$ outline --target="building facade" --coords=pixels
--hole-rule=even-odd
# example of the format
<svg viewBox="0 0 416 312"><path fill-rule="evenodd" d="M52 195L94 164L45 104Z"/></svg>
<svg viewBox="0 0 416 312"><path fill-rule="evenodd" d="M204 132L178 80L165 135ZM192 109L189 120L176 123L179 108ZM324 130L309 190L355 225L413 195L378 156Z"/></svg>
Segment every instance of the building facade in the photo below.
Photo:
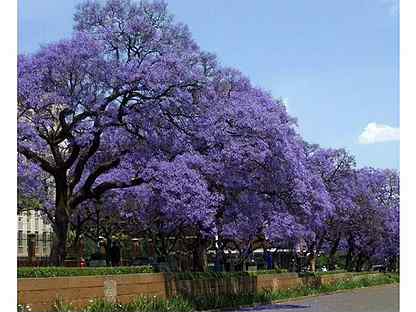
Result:
<svg viewBox="0 0 416 312"><path fill-rule="evenodd" d="M28 237L32 234L34 235L35 247L35 256L38 258L45 258L49 256L51 248L52 236L53 231L51 225L47 222L46 218L41 215L39 211L25 211L18 214L17 229L17 255L18 259L24 259L28 257Z"/></svg>

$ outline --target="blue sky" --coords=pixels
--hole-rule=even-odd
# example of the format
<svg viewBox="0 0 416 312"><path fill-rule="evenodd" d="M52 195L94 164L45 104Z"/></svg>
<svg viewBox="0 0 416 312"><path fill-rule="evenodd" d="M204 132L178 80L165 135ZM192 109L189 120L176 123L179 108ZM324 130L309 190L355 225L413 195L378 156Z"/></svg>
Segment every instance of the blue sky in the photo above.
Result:
<svg viewBox="0 0 416 312"><path fill-rule="evenodd" d="M282 97L287 101L289 113L298 119L300 131L306 140L328 147L344 147L355 155L359 166L366 166L399 168L399 31L398 0L352 0L344 1L322 0L270 0L254 1L232 0L224 1L218 0L202 1L168 0L169 9L175 15L177 20L187 24L199 45L205 50L216 53L222 65L237 67L252 80L254 84L268 90L276 97ZM72 17L77 0L58 1L54 0L19 0L19 53L30 53L36 51L41 44L69 36L72 30Z"/></svg>

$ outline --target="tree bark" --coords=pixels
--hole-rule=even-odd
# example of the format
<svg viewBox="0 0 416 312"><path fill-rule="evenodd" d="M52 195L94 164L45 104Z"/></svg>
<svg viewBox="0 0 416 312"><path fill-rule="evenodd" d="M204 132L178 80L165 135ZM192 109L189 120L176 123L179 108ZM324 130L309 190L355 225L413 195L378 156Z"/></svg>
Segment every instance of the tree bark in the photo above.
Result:
<svg viewBox="0 0 416 312"><path fill-rule="evenodd" d="M308 246L308 251L309 255L307 258L308 263L309 267L309 270L313 272L316 272L316 265L318 253L321 247L322 241L323 240L319 240L319 241Z"/></svg>
<svg viewBox="0 0 416 312"><path fill-rule="evenodd" d="M112 244L113 244L111 235L107 235L106 238L105 252L106 252L105 258L106 260L106 266L108 267L112 266L111 251Z"/></svg>
<svg viewBox="0 0 416 312"><path fill-rule="evenodd" d="M363 253L359 253L359 254L356 260L355 267L355 271L357 272L361 272L362 270L362 269L364 262L364 258L362 254Z"/></svg>
<svg viewBox="0 0 416 312"><path fill-rule="evenodd" d="M197 238L197 243L194 248L193 255L193 267L194 271L201 272L207 272L208 268L207 254L206 252L207 246L207 242L201 238Z"/></svg>
<svg viewBox="0 0 416 312"><path fill-rule="evenodd" d="M65 216L61 216L55 219L54 232L53 242L51 251L50 260L51 265L56 266L63 266L66 255L66 248L68 229L68 220ZM59 213L57 209L55 216L60 215L60 211Z"/></svg>
<svg viewBox="0 0 416 312"><path fill-rule="evenodd" d="M66 255L66 247L68 235L69 223L69 217L68 213L69 209L68 204L68 191L66 177L65 175L56 175L55 178L55 189L56 193L55 210L53 229L54 229L54 235L52 247L50 257L50 264L54 266L63 266Z"/></svg>
<svg viewBox="0 0 416 312"><path fill-rule="evenodd" d="M354 245L351 237L350 239L349 237L348 242L348 249L346 259L346 270L350 272L353 271L353 261Z"/></svg>
<svg viewBox="0 0 416 312"><path fill-rule="evenodd" d="M317 252L315 251L311 251L309 258L309 265L310 269L312 272L316 272L316 266L317 256Z"/></svg>
<svg viewBox="0 0 416 312"><path fill-rule="evenodd" d="M329 270L335 270L336 268L336 252L337 252L340 241L340 236L338 236L338 237L332 244L329 254Z"/></svg>

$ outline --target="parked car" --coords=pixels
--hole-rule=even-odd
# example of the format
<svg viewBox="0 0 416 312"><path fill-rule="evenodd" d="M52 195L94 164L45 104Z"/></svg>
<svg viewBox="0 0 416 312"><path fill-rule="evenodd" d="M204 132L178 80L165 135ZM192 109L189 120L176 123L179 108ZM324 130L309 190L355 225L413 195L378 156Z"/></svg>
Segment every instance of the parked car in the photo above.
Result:
<svg viewBox="0 0 416 312"><path fill-rule="evenodd" d="M379 264L381 265L373 265L371 269L371 271L384 272L386 271L386 269L385 265Z"/></svg>

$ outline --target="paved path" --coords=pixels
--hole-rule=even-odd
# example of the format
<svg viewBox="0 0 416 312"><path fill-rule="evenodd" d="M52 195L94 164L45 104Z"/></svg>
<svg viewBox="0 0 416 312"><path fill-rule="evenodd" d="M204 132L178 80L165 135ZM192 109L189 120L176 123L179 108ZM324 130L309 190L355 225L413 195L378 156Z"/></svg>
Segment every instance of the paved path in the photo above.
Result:
<svg viewBox="0 0 416 312"><path fill-rule="evenodd" d="M399 285L387 285L354 290L316 297L298 300L293 300L288 302L264 306L259 306L252 308L244 308L237 311L283 312L399 312Z"/></svg>

